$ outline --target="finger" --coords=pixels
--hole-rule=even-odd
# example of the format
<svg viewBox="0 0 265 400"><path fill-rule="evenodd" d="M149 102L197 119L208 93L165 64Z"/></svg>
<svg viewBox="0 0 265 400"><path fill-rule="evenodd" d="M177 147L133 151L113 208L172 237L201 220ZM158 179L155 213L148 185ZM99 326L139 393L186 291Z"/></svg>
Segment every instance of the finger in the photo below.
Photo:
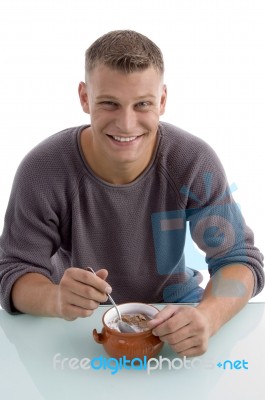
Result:
<svg viewBox="0 0 265 400"><path fill-rule="evenodd" d="M160 337L174 333L178 340L179 341L192 336L200 337L204 338L209 336L209 330L206 323L204 317L203 319L200 313L199 314L195 308L188 307L176 313L169 319L153 329L153 334L154 334Z"/></svg>
<svg viewBox="0 0 265 400"><path fill-rule="evenodd" d="M108 299L107 294L97 289L93 286L91 285L85 284L79 281L72 281L70 286L68 288L69 295L74 295L78 296L85 301L86 300L93 300L99 303L102 303L107 301Z"/></svg>
<svg viewBox="0 0 265 400"><path fill-rule="evenodd" d="M70 293L67 298L66 302L64 303L71 305L88 310L93 310L97 309L100 303L101 302L96 301L96 300L80 296L73 293Z"/></svg>
<svg viewBox="0 0 265 400"><path fill-rule="evenodd" d="M176 331L173 327L172 331L163 335L159 335L160 340L165 342L171 345L176 345L186 340L190 340L193 338L199 337L199 335L197 335L193 332L191 323Z"/></svg>
<svg viewBox="0 0 265 400"><path fill-rule="evenodd" d="M76 306L77 305L68 304L63 307L61 311L61 314L64 319L68 321L72 321L78 318L84 318L88 317L92 315L94 310L87 310L83 308Z"/></svg>
<svg viewBox="0 0 265 400"><path fill-rule="evenodd" d="M108 275L108 271L105 269L101 269L97 271L92 273L91 271L87 270L95 279L94 284L93 286L97 289L102 291L105 293L110 294L112 291L112 289L110 285L105 281Z"/></svg>
<svg viewBox="0 0 265 400"><path fill-rule="evenodd" d="M191 357L198 356L204 354L207 350L207 342L206 344L202 343L202 344L195 346L188 346L183 350L178 350L178 347L173 345L172 347L171 345L172 350L182 357L186 356L187 357Z"/></svg>
<svg viewBox="0 0 265 400"><path fill-rule="evenodd" d="M208 337L204 335L194 334L191 324L190 324L177 332L164 336L160 336L160 340L164 342L169 344L174 351L181 355L185 355L187 356L193 354L203 354L207 350L208 342Z"/></svg>
<svg viewBox="0 0 265 400"><path fill-rule="evenodd" d="M96 274L97 276L104 280L106 280L108 275L108 271L105 269L101 269L97 271Z"/></svg>
<svg viewBox="0 0 265 400"><path fill-rule="evenodd" d="M201 345L201 340L197 337L193 336L193 337L188 338L179 342L175 344L170 344L171 347L178 353L183 353L188 351L189 349L197 347Z"/></svg>
<svg viewBox="0 0 265 400"><path fill-rule="evenodd" d="M74 278L75 280L82 283L93 287L99 291L103 293L107 293L110 294L112 290L111 286L103 279L99 276L88 271L78 268L75 269ZM99 270L100 275L103 275L105 278L107 275L107 271L105 270Z"/></svg>
<svg viewBox="0 0 265 400"><path fill-rule="evenodd" d="M161 322L155 326L152 330L152 332L155 336L159 336L159 337L167 335L178 331L192 323L192 315L188 310L177 308L175 312L169 313L164 317L169 316L165 321Z"/></svg>
<svg viewBox="0 0 265 400"><path fill-rule="evenodd" d="M85 298L94 300L98 302L103 302L107 301L107 296L104 291L107 284L105 281L93 274L79 268L69 268L65 273L60 283L61 291L65 300L65 303L68 303L68 294L75 294Z"/></svg>
<svg viewBox="0 0 265 400"><path fill-rule="evenodd" d="M170 318L170 317L176 313L179 306L176 306L168 305L156 314L155 316L152 320L148 321L148 327L151 329L159 325Z"/></svg>

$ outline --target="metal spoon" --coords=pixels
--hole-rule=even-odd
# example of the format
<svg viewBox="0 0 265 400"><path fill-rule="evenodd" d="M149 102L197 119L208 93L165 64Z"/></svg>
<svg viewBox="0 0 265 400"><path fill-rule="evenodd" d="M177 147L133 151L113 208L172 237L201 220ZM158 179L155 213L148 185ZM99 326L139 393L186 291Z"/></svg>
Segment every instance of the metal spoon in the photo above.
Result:
<svg viewBox="0 0 265 400"><path fill-rule="evenodd" d="M120 331L120 332L125 333L133 333L137 332L133 329L134 328L122 320L121 314L118 308L118 307L111 296L108 294L107 293L108 298L115 308L118 316L118 319L117 324ZM96 274L94 270L90 267L88 267L85 269L95 274Z"/></svg>

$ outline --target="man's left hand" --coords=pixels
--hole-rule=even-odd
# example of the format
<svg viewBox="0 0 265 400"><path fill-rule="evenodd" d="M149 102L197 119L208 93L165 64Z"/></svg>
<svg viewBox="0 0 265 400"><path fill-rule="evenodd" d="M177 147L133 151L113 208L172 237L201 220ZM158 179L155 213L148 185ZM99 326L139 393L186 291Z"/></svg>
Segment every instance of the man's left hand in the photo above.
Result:
<svg viewBox="0 0 265 400"><path fill-rule="evenodd" d="M155 336L159 336L160 340L169 344L173 350L181 356L191 357L200 355L206 352L208 346L208 342L211 335L210 323L207 317L200 309L190 306L168 305L161 311L156 314L155 318L149 322L149 326Z"/></svg>

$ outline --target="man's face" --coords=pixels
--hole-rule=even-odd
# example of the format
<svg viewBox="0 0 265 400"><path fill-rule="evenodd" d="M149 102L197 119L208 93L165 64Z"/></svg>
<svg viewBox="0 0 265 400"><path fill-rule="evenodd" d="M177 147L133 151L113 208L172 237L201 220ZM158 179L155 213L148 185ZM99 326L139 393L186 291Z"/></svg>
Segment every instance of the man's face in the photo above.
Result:
<svg viewBox="0 0 265 400"><path fill-rule="evenodd" d="M152 156L156 141L159 118L164 112L166 100L166 88L163 84L163 79L160 73L153 68L149 68L143 71L126 74L117 70L113 70L104 65L100 65L91 71L88 78L87 84L81 83L79 87L79 93L83 110L91 116L91 133L93 151L99 161L111 163L117 165L126 164L143 165L148 164Z"/></svg>

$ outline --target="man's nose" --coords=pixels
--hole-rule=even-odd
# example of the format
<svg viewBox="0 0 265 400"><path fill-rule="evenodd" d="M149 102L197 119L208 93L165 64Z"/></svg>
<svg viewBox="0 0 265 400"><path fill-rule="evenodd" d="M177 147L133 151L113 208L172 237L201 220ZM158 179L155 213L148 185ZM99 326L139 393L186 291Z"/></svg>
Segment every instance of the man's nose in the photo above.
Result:
<svg viewBox="0 0 265 400"><path fill-rule="evenodd" d="M136 117L135 112L133 109L125 108L127 109L119 110L119 113L117 114L116 123L117 128L121 131L119 132L128 133L133 133L134 130L136 126Z"/></svg>

